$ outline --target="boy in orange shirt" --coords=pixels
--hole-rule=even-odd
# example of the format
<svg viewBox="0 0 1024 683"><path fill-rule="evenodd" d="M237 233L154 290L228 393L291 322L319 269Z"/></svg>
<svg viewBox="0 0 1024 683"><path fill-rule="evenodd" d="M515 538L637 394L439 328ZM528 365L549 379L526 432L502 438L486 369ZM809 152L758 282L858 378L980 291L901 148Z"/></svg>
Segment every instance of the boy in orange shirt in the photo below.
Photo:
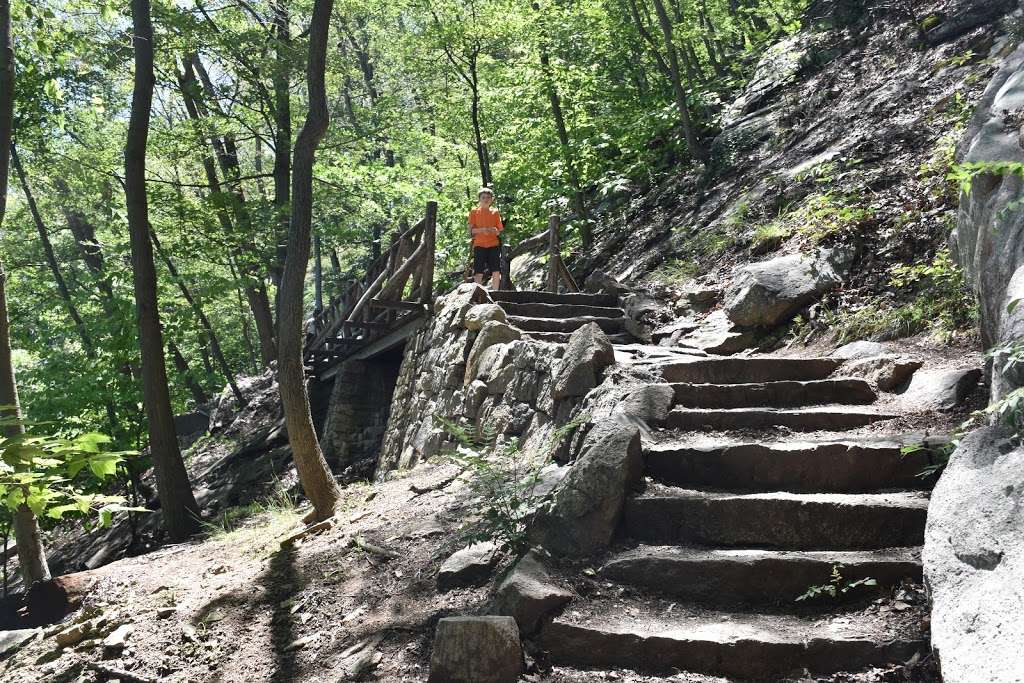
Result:
<svg viewBox="0 0 1024 683"><path fill-rule="evenodd" d="M499 235L504 227L499 212L492 207L494 196L491 188L483 187L478 191L478 206L469 212L468 224L472 240L474 281L478 284L482 284L485 271L489 270L491 274L491 290L497 290L500 285L500 242Z"/></svg>

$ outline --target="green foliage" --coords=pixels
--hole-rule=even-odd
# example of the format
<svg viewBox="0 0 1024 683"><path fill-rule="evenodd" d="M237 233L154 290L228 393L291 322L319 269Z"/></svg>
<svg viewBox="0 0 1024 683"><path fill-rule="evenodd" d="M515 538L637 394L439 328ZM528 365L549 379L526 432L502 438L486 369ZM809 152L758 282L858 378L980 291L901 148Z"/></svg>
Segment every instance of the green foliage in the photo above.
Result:
<svg viewBox="0 0 1024 683"><path fill-rule="evenodd" d="M146 511L125 507L123 496L103 494L101 485L115 477L118 466L135 453L126 451L105 451L101 448L110 442L110 437L96 433L85 433L72 438L60 438L52 435L24 433L0 436L0 506L12 514L24 503L39 517L60 519L67 515L82 515L95 511L101 526L109 526L114 513L120 511ZM6 428L21 421L8 416L0 419L0 428Z"/></svg>
<svg viewBox="0 0 1024 683"><path fill-rule="evenodd" d="M890 268L890 285L899 297L910 302L894 305L891 299L876 298L855 308L825 309L822 314L822 325L832 333L838 343L867 339L882 341L911 336L928 330L941 340L949 341L955 333L974 328L977 322L977 309L973 294L964 279L962 271L953 261L947 248L938 252L933 259L909 265L898 264Z"/></svg>
<svg viewBox="0 0 1024 683"><path fill-rule="evenodd" d="M1024 163L1011 161L978 161L954 164L947 177L958 184L961 192L965 194L969 193L974 180L981 175L991 175L995 176L1014 175L1024 177Z"/></svg>
<svg viewBox="0 0 1024 683"><path fill-rule="evenodd" d="M799 203L796 207L784 209L777 218L755 229L753 240L755 246L770 241L780 241L799 234L816 244L843 236L855 234L875 219L874 211L857 192L845 193L826 191L812 194ZM824 171L825 175L817 176L827 182L832 182L831 171ZM813 168L825 168L827 164Z"/></svg>
<svg viewBox="0 0 1024 683"><path fill-rule="evenodd" d="M526 535L530 521L547 497L538 493L541 471L551 460L555 447L587 420L587 415L582 415L555 430L550 442L541 454L532 457L522 450L517 440L494 447L495 435L487 430L473 430L434 415L434 419L457 443L456 449L445 454L447 458L458 465L468 476L468 484L477 497L480 506L477 517L464 530L471 541L493 541L519 555L528 548Z"/></svg>
<svg viewBox="0 0 1024 683"><path fill-rule="evenodd" d="M797 601L814 600L826 598L830 598L834 600L847 596L858 589L878 586L877 579L866 577L852 581L845 580L841 573L843 564L837 563L832 566L830 581L826 584L810 586L806 591L795 599Z"/></svg>

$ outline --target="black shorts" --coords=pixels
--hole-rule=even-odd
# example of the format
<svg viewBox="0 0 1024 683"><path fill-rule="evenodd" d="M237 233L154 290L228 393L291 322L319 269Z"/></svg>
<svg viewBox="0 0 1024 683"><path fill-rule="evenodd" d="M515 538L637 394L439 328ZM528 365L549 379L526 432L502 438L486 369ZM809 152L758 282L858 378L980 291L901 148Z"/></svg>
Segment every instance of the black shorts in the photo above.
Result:
<svg viewBox="0 0 1024 683"><path fill-rule="evenodd" d="M473 269L474 275L478 274L482 274L489 271L493 273L500 272L500 246L492 247L473 247Z"/></svg>

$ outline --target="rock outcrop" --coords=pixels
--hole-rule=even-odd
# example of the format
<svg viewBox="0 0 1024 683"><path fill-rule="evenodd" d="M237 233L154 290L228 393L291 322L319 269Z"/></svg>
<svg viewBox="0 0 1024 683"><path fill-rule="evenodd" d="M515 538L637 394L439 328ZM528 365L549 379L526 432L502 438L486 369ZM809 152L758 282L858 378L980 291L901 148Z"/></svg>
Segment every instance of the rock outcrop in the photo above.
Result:
<svg viewBox="0 0 1024 683"><path fill-rule="evenodd" d="M1024 190L1024 175L1007 170L993 166L991 172L983 172L973 178L969 191L962 195L956 229L952 239L953 252L972 283L980 305L982 341L987 349L1018 340L1024 336L1024 306L1008 311L1009 302L1024 297L1024 208L1019 200ZM1024 146L1021 139L1021 117L1024 112L1024 45L1007 57L986 89L957 151L958 160L962 163L1024 162ZM992 382L993 398L997 399L1024 383L1024 379L1019 372L1005 373L997 357Z"/></svg>
<svg viewBox="0 0 1024 683"><path fill-rule="evenodd" d="M943 678L947 683L1000 682L1019 681L1024 670L1024 654L1019 646L1024 640L1024 500L1024 447L1011 443L999 428L986 428L968 435L959 445L934 490L929 507L923 558L925 578L930 588L933 602L931 625L933 645L939 656Z"/></svg>
<svg viewBox="0 0 1024 683"><path fill-rule="evenodd" d="M595 425L585 439L581 454L554 492L553 501L539 512L530 530L530 541L559 556L584 557L608 546L619 522L626 494L639 483L643 467L639 430L635 425L609 418Z"/></svg>

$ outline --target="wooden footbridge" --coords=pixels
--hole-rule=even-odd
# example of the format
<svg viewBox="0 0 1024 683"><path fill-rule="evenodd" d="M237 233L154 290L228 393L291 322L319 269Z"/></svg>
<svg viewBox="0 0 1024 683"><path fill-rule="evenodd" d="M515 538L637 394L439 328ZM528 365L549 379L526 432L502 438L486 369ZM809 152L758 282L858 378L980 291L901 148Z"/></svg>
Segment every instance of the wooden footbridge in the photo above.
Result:
<svg viewBox="0 0 1024 683"><path fill-rule="evenodd" d="M388 249L369 265L363 277L352 281L321 310L316 313L308 325L304 357L317 379L327 379L334 375L343 361L350 359L365 360L389 351L401 345L421 327L433 311L434 291L437 203L432 201L427 203L424 217L409 229L395 231ZM510 271L511 260L518 255L539 250L546 244L549 257L545 290L556 293L561 285L568 292L580 291L561 257L560 222L557 216L552 216L547 229L512 248L505 246L501 252L502 289L514 289Z"/></svg>

